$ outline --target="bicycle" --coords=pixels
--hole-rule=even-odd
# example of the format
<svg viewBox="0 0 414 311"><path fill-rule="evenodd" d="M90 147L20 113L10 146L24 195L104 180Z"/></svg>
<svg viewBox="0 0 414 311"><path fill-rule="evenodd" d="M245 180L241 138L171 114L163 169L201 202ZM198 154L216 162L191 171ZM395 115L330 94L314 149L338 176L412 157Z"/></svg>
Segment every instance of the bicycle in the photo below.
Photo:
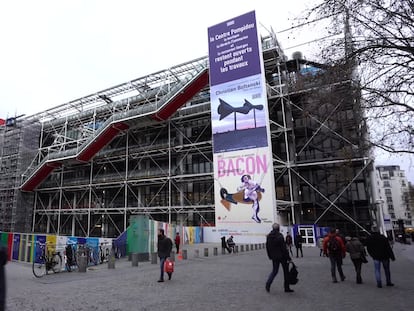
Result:
<svg viewBox="0 0 414 311"><path fill-rule="evenodd" d="M59 252L53 251L49 251L46 243L35 242L40 245L40 252L33 261L32 270L35 277L40 278L48 274L51 269L55 273L59 273L62 268L62 258Z"/></svg>

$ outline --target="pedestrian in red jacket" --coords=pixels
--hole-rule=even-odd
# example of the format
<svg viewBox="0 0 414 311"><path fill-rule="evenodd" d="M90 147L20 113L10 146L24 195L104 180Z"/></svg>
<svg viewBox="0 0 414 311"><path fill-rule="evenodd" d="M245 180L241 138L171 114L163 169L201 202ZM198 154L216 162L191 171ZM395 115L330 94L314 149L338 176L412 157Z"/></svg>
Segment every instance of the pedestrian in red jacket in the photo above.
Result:
<svg viewBox="0 0 414 311"><path fill-rule="evenodd" d="M175 243L177 255L179 253L180 243L180 239L181 239L179 234L177 231L175 238Z"/></svg>
<svg viewBox="0 0 414 311"><path fill-rule="evenodd" d="M346 248L341 238L337 234L335 228L332 228L329 234L325 238L323 242L323 250L325 255L330 258L331 268L331 273L333 283L338 283L336 276L336 269L337 269L342 282L345 278L342 268L342 259L345 258L346 252Z"/></svg>

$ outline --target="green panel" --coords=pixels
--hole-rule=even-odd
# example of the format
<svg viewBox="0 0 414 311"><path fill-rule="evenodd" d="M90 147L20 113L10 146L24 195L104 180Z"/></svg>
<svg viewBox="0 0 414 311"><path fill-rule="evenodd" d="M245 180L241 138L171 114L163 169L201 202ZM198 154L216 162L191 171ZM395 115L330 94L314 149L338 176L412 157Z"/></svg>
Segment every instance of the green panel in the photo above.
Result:
<svg viewBox="0 0 414 311"><path fill-rule="evenodd" d="M149 217L144 215L139 215L138 218L138 226L139 230L138 239L138 253L148 253L149 251L148 243L149 241Z"/></svg>
<svg viewBox="0 0 414 311"><path fill-rule="evenodd" d="M8 233L4 232L1 232L0 235L0 245L6 247L7 247L8 243Z"/></svg>
<svg viewBox="0 0 414 311"><path fill-rule="evenodd" d="M129 222L129 226L127 229L127 253L148 253L149 224L149 220L148 216L142 215L135 215L130 217Z"/></svg>

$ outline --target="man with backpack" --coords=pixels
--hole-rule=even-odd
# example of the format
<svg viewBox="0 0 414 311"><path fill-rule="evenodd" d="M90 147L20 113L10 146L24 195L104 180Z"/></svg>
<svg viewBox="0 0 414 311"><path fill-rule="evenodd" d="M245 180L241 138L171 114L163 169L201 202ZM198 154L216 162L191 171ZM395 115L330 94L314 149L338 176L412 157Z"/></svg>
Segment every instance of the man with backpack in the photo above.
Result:
<svg viewBox="0 0 414 311"><path fill-rule="evenodd" d="M336 276L336 268L342 281L346 280L342 270L342 260L345 256L346 252L346 248L341 238L336 234L336 231L333 227L330 232L325 238L323 242L323 251L326 256L330 259L331 267L331 273L333 282L336 283L338 282Z"/></svg>

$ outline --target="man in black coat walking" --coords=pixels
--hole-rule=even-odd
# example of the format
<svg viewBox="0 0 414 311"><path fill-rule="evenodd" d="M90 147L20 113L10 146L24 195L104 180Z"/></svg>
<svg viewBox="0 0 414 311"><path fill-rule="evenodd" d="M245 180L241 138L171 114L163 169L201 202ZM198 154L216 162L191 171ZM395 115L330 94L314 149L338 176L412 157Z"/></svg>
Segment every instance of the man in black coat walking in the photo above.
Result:
<svg viewBox="0 0 414 311"><path fill-rule="evenodd" d="M383 266L386 278L386 286L395 286L391 281L390 264L390 258L393 262L395 260L395 256L387 238L383 235L378 232L373 232L367 239L366 244L369 255L373 258L375 271L375 275L377 283L377 288L382 288L381 273L381 264Z"/></svg>
<svg viewBox="0 0 414 311"><path fill-rule="evenodd" d="M158 236L158 256L160 259L160 278L157 282L164 282L164 268L165 260L170 256L172 249L173 244L171 239L166 236L165 237L164 231L163 229L159 229ZM170 280L171 278L171 274L169 272L168 276Z"/></svg>
<svg viewBox="0 0 414 311"><path fill-rule="evenodd" d="M270 292L270 287L279 270L279 266L282 265L284 276L284 288L285 292L294 292L289 286L288 277L288 263L291 259L288 252L284 237L280 232L280 226L277 222L272 225L272 231L267 235L266 244L267 255L272 262L273 268L271 273L270 273L265 286L267 292Z"/></svg>

